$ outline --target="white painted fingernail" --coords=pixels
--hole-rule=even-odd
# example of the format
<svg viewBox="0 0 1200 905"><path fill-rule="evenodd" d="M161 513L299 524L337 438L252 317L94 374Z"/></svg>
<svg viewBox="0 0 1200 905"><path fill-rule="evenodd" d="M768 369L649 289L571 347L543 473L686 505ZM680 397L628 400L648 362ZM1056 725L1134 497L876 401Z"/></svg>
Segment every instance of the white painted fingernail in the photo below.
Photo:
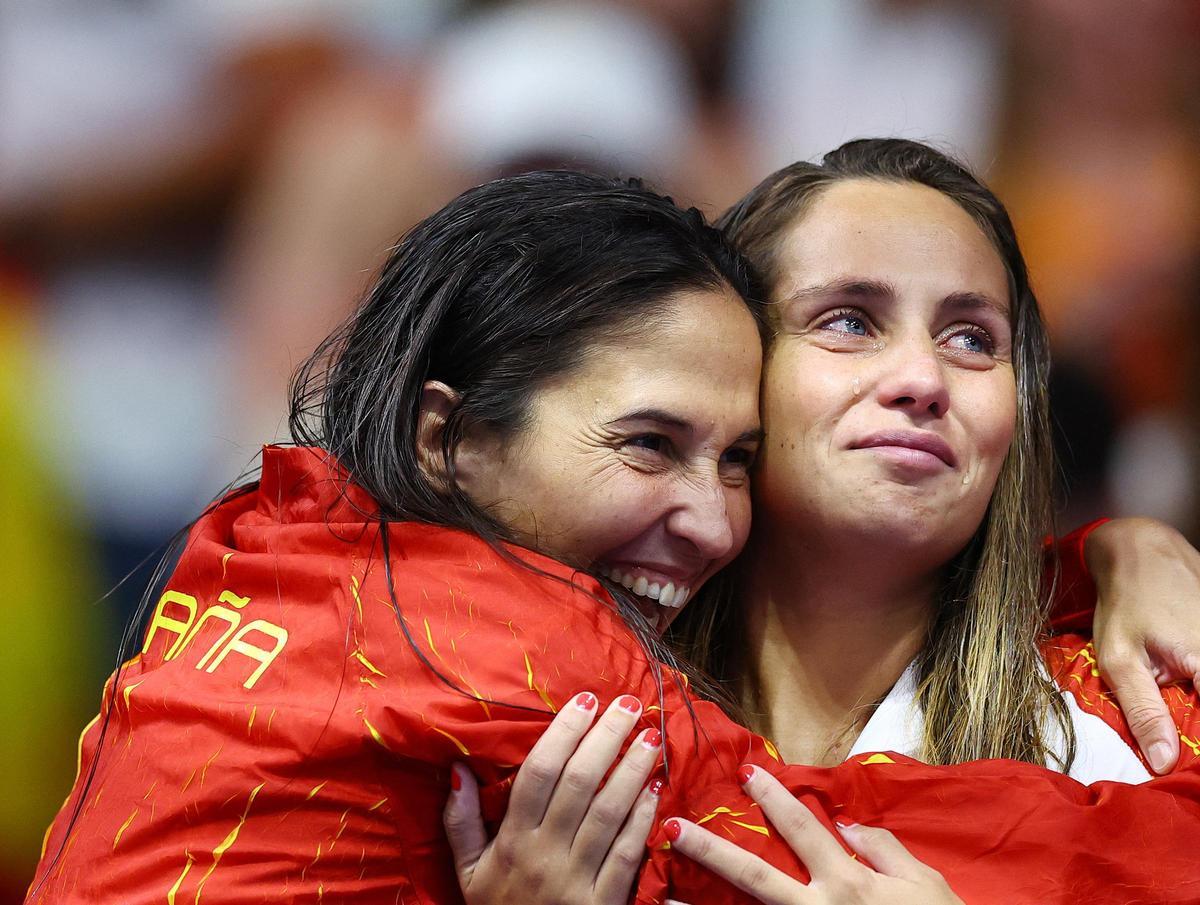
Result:
<svg viewBox="0 0 1200 905"><path fill-rule="evenodd" d="M1152 767L1156 773L1161 773L1165 771L1172 758L1174 752L1170 743L1163 741L1152 743L1147 754Z"/></svg>

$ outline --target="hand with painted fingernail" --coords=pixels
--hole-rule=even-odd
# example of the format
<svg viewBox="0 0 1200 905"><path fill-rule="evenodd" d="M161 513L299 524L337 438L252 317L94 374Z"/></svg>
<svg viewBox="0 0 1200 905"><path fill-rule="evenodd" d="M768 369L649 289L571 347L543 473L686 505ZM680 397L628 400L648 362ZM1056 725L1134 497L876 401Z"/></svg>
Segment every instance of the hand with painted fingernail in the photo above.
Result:
<svg viewBox="0 0 1200 905"><path fill-rule="evenodd" d="M647 782L659 759L663 739L658 729L648 727L637 734L615 767L621 749L642 716L642 702L629 694L614 700L597 721L598 703L594 694L583 692L560 711L526 759L515 780L506 815L494 839L488 840L481 816L477 782L464 764L454 764L444 819L462 892L468 905L578 903L585 905L623 905L628 901L654 820L662 781Z"/></svg>
<svg viewBox="0 0 1200 905"><path fill-rule="evenodd" d="M809 809L766 771L747 765L739 770L738 779L807 868L812 879L805 884L734 844L683 818L671 817L663 825L673 850L696 861L766 905L885 905L963 905L937 871L919 861L885 828L837 825L845 844L860 857L852 857Z"/></svg>
<svg viewBox="0 0 1200 905"><path fill-rule="evenodd" d="M1158 773L1169 772L1179 759L1179 732L1159 687L1182 681L1200 686L1200 562L1200 554L1175 528L1149 518L1114 519L1088 532L1084 551L1085 561L1096 586L1096 608L1093 624L1098 669L1115 693L1124 716L1151 767Z"/></svg>

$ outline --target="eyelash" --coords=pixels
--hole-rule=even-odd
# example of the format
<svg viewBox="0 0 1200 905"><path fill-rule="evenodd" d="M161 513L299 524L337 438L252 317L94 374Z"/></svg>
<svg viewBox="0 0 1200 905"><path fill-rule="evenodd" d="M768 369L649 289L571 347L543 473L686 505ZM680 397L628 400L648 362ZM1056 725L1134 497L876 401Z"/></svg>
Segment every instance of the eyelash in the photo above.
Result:
<svg viewBox="0 0 1200 905"><path fill-rule="evenodd" d="M657 453L667 453L672 442L665 436L660 434L646 433L632 436L627 439L625 443L635 448ZM659 444L656 448L646 445L642 445L637 441L652 440Z"/></svg>
<svg viewBox="0 0 1200 905"><path fill-rule="evenodd" d="M856 309L848 308L846 309L841 309L830 312L824 317L818 325L819 328L825 329L831 324L839 320L852 319L859 321L866 327L869 322L864 313Z"/></svg>
<svg viewBox="0 0 1200 905"><path fill-rule="evenodd" d="M629 437L624 443L628 446L653 454L674 457L674 448L671 440L663 434L644 433ZM729 464L748 472L754 463L756 456L756 451L742 447L733 447L723 452L721 458L722 464ZM731 462L728 458L731 454L744 456L744 462ZM639 441L651 440L661 445L656 448L640 443Z"/></svg>
<svg viewBox="0 0 1200 905"><path fill-rule="evenodd" d="M969 350L958 350L971 354L994 354L996 345L988 330L976 324L966 324L953 330L950 336L962 334L970 335L979 340L983 347L978 353ZM859 309L847 308L829 312L817 325L819 329L825 329L837 321L851 319L862 323L865 329L869 329L870 321L866 314ZM832 331L852 336L859 335L838 331Z"/></svg>

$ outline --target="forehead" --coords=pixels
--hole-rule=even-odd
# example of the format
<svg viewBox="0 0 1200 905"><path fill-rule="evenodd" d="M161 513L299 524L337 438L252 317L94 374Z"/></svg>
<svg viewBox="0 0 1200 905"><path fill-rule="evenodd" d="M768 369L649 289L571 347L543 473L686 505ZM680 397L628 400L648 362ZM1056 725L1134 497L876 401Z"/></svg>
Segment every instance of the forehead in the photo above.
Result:
<svg viewBox="0 0 1200 905"><path fill-rule="evenodd" d="M762 355L761 341L754 319L740 298L729 289L681 291L667 299L668 312L651 323L604 338L592 345L578 367L555 382L558 398L568 395L599 416L612 417L615 409L666 408L700 423L757 420L757 395ZM739 423L736 430L744 430L747 425Z"/></svg>
<svg viewBox="0 0 1200 905"><path fill-rule="evenodd" d="M939 191L917 183L865 180L837 181L819 194L798 220L785 229L777 252L776 283L771 287L774 300L784 299L812 285L847 279L878 281L939 296L960 292L974 292L1007 301L1009 295L1008 278L1004 264L989 238L964 209Z"/></svg>

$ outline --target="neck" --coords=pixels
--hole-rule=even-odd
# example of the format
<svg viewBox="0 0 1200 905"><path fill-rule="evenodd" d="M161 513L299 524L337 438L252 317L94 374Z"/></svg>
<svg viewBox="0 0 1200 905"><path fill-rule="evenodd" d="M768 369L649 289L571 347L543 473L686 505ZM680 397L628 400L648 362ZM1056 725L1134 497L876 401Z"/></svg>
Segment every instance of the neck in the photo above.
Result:
<svg viewBox="0 0 1200 905"><path fill-rule="evenodd" d="M829 764L843 760L878 702L885 697L924 643L940 577L937 571L909 574L897 567L905 558L880 555L877 548L855 543L825 543L793 537L785 543L755 543L747 553L742 590L746 638L746 709L760 715L756 728L772 738L788 763ZM787 534L767 528L759 538L782 538ZM872 549L872 556L864 557L861 550Z"/></svg>

